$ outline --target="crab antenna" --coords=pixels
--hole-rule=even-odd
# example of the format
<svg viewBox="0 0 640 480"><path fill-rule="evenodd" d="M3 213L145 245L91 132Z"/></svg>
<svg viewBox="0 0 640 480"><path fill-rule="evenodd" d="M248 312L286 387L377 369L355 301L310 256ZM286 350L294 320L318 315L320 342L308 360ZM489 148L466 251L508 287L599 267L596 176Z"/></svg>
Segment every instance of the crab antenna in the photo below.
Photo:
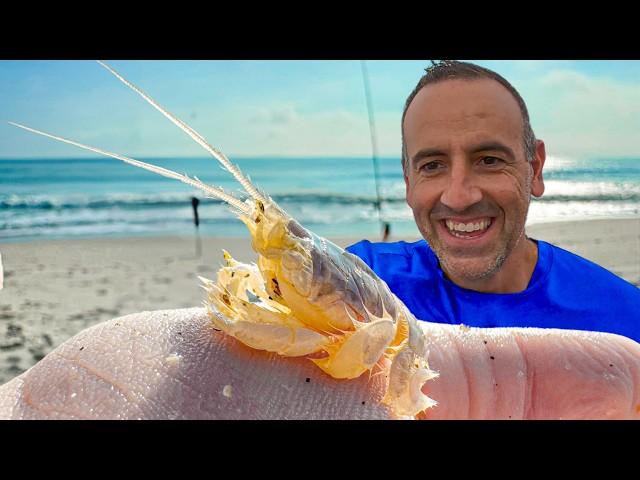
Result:
<svg viewBox="0 0 640 480"><path fill-rule="evenodd" d="M122 76L111 67L104 62L97 60L98 63L110 72L126 85L137 93L172 122L186 133L222 164L236 179L250 196L256 200L266 203L266 199L258 191L250 181L239 169L237 166L233 165L225 155L212 146L197 132L164 108L148 95Z"/></svg>
<svg viewBox="0 0 640 480"><path fill-rule="evenodd" d="M118 154L110 152L94 147L86 145L64 138L41 131L13 122L7 122L10 124L28 131L88 150L100 154L118 159L130 164L153 172L166 177L175 179L199 189L212 196L226 202L240 211L243 215L250 215L250 207L235 197L225 192L220 188L208 185L200 181L167 169L143 162Z"/></svg>

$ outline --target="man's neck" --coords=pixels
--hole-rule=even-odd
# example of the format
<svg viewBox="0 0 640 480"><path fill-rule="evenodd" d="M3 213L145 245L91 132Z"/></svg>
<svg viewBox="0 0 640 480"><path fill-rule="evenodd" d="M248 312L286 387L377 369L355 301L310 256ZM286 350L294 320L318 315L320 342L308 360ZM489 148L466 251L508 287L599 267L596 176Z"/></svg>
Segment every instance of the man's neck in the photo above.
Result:
<svg viewBox="0 0 640 480"><path fill-rule="evenodd" d="M446 277L460 287L470 290L486 293L517 293L525 290L529 283L538 260L538 248L536 243L528 238L523 234L521 240L505 261L498 271L491 275L476 280L472 280L464 278L453 278L445 272Z"/></svg>

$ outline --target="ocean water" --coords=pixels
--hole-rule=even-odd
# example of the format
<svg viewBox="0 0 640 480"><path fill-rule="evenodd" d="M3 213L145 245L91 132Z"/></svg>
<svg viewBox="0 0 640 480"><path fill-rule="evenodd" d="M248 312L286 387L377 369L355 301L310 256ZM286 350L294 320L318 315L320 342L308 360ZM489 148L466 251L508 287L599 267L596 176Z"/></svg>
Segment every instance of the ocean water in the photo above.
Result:
<svg viewBox="0 0 640 480"><path fill-rule="evenodd" d="M98 238L155 235L192 235L194 230L191 196L199 197L200 234L227 237L246 236L246 228L221 201L203 198L200 192L186 185L108 158L85 159L0 160L0 242L74 238ZM245 158L232 160L263 190L268 193L291 215L319 235L380 239L381 226L375 204L376 192L371 158L315 158L293 159ZM545 167L546 192L542 198L532 200L527 223L635 216L640 215L640 159L599 159L577 161L549 158ZM404 199L404 183L398 157L379 159L382 202L381 219L390 223L392 236L420 236ZM139 159L193 176L231 192L240 192L236 181L213 160L209 158Z"/></svg>

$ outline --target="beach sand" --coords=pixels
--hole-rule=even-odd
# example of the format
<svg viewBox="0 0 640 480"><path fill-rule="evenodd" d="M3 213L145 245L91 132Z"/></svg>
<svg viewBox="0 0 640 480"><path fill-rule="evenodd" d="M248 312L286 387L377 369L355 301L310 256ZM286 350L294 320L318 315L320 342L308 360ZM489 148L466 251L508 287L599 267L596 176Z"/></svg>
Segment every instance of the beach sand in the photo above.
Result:
<svg viewBox="0 0 640 480"><path fill-rule="evenodd" d="M201 306L204 295L197 277L215 278L216 271L223 264L222 249L227 249L236 259L247 262L256 260L248 239L202 238L200 247L196 237L183 237L71 240L19 243L0 243L0 251L4 267L4 289L0 291L0 385L29 368L55 347L87 327L112 318L139 311ZM640 218L619 220L596 220L533 225L527 228L529 237L547 241L594 261L636 285L640 286ZM359 239L332 239L337 245L346 246Z"/></svg>

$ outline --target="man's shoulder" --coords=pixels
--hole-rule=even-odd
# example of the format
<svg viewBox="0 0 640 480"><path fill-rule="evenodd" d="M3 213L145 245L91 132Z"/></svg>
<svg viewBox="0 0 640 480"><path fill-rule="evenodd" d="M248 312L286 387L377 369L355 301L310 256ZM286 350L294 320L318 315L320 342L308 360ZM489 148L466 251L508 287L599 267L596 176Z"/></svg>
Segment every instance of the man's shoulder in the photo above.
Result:
<svg viewBox="0 0 640 480"><path fill-rule="evenodd" d="M346 248L347 251L362 251L369 252L375 255L386 254L392 254L397 255L410 256L414 250L429 248L424 240L420 240L413 242L400 241L396 242L372 242L368 240L362 240L351 245Z"/></svg>
<svg viewBox="0 0 640 480"><path fill-rule="evenodd" d="M582 284L589 285L590 288L597 289L603 294L608 293L623 293L640 302L640 289L621 277L600 265L575 253L547 242L539 241L539 245L543 245L550 250L552 257L552 273L556 275L562 277L571 282L567 284L568 289L573 284Z"/></svg>
<svg viewBox="0 0 640 480"><path fill-rule="evenodd" d="M436 292L441 278L438 272L437 259L427 243L423 240L414 242L399 241L401 242L376 243L365 240L346 248L347 250L358 257L374 271L377 276L387 283L392 292L419 318L430 319L434 318L428 297L424 292Z"/></svg>
<svg viewBox="0 0 640 480"><path fill-rule="evenodd" d="M392 256L410 258L417 254L422 255L429 255L431 251L429 246L424 240L420 240L413 242L400 241L396 242L372 242L368 240L363 240L347 247L346 250L358 256L367 262L371 261L374 262L381 257Z"/></svg>
<svg viewBox="0 0 640 480"><path fill-rule="evenodd" d="M350 246L345 250L359 257L379 275L386 279L390 275L418 273L423 275L435 264L434 255L427 243L423 240L412 242L401 241L397 242L371 242L367 240L363 240Z"/></svg>

